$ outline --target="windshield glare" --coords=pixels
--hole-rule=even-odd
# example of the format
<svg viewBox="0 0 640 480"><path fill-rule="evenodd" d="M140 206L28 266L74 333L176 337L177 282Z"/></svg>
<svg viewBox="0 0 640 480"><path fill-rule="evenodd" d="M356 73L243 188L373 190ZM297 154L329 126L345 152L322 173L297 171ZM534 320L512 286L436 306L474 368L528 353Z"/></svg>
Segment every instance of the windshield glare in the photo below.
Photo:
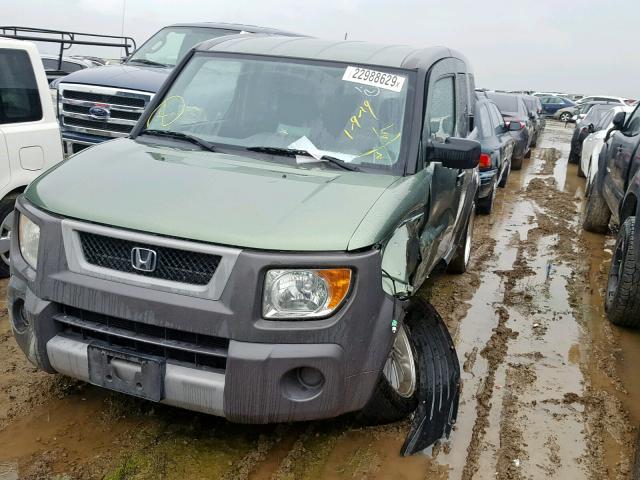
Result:
<svg viewBox="0 0 640 480"><path fill-rule="evenodd" d="M337 66L313 63L295 63L291 61L220 57L198 53L184 68L161 103L147 120L146 128L191 134L216 144L238 147L266 147L305 150L318 161L325 155L353 165L392 170L398 165L408 88L407 76L397 72L370 69L363 75L388 84L383 86L372 86L361 83L359 69L347 65ZM307 158L296 158L297 162L314 160ZM277 161L292 161L281 158L273 158Z"/></svg>
<svg viewBox="0 0 640 480"><path fill-rule="evenodd" d="M138 49L131 57L128 61L130 62L138 60L157 63L171 67L175 66L178 62L192 47L201 42L214 38L235 33L228 30L199 27L171 27L162 29L153 36Z"/></svg>

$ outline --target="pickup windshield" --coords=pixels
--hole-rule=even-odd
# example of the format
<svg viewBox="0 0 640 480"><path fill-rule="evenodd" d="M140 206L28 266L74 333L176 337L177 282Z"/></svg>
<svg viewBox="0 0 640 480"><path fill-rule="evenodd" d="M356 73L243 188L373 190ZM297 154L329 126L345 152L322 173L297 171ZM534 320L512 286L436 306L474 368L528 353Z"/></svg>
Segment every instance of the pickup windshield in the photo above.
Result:
<svg viewBox="0 0 640 480"><path fill-rule="evenodd" d="M145 127L151 132L161 130L178 132L196 136L218 146L268 154L268 161L307 163L332 163L341 162L351 170L374 169L378 173L397 173L402 166L399 160L409 85L407 72L312 62L298 62L286 59L263 60L252 57L222 57L204 53L195 55L177 78L163 99L147 119ZM299 151L304 155L290 155Z"/></svg>
<svg viewBox="0 0 640 480"><path fill-rule="evenodd" d="M214 38L239 32L222 29L199 27L168 27L160 30L147 41L129 58L128 63L139 63L149 65L174 67L183 56L195 45L201 42Z"/></svg>

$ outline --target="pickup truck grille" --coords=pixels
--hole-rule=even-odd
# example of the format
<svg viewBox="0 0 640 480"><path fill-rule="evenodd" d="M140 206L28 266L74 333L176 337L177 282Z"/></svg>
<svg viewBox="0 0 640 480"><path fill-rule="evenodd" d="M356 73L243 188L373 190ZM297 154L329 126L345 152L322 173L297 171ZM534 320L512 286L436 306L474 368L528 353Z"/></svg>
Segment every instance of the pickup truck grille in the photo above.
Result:
<svg viewBox="0 0 640 480"><path fill-rule="evenodd" d="M104 87L59 83L59 110L60 120L63 130L85 133L109 138L126 136L130 133L154 94L146 92L126 90ZM94 107L99 107L104 115L96 115L90 111Z"/></svg>
<svg viewBox="0 0 640 480"><path fill-rule="evenodd" d="M63 306L63 311L55 315L54 319L60 329L67 335L85 340L102 342L112 346L122 348L145 355L152 355L202 368L225 369L229 343L228 339L214 336L201 334L128 320L92 312L68 306Z"/></svg>
<svg viewBox="0 0 640 480"><path fill-rule="evenodd" d="M169 247L153 245L86 232L78 232L85 260L90 264L113 270L177 282L195 285L207 285L212 278L221 260L221 256L205 253L188 251ZM156 257L154 271L143 271L134 269L132 259L132 250L136 247L153 250Z"/></svg>

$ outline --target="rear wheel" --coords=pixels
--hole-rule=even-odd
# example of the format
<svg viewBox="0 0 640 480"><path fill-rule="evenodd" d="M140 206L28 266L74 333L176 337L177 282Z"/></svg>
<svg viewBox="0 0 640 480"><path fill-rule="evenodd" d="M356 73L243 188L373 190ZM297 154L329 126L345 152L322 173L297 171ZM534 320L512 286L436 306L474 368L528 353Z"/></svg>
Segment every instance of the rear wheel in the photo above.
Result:
<svg viewBox="0 0 640 480"><path fill-rule="evenodd" d="M571 114L567 112L563 112L559 117L559 120L563 122L567 122L570 120L571 116Z"/></svg>
<svg viewBox="0 0 640 480"><path fill-rule="evenodd" d="M587 177L586 176L582 168L582 163L581 158L578 162L578 168L577 173L578 177L583 178Z"/></svg>
<svg viewBox="0 0 640 480"><path fill-rule="evenodd" d="M511 164L511 168L514 170L519 170L522 168L523 158L521 157L519 158L512 158Z"/></svg>
<svg viewBox="0 0 640 480"><path fill-rule="evenodd" d="M449 264L447 270L449 273L460 274L466 272L470 257L472 242L473 231L475 216L475 208L472 208L471 214L470 214L462 241L460 243L457 247L453 258Z"/></svg>
<svg viewBox="0 0 640 480"><path fill-rule="evenodd" d="M583 226L585 230L596 233L606 233L611 215L610 211L604 199L598 190L597 180L596 182L595 180L588 186L586 196L586 202L583 221Z"/></svg>
<svg viewBox="0 0 640 480"><path fill-rule="evenodd" d="M476 212L484 215L488 215L491 213L495 199L496 193L496 189L495 184L487 197L477 199Z"/></svg>
<svg viewBox="0 0 640 480"><path fill-rule="evenodd" d="M609 320L616 325L636 328L640 327L640 267L637 262L634 244L635 217L629 217L625 221L618 232L618 236L611 263L608 279L605 307Z"/></svg>
<svg viewBox="0 0 640 480"><path fill-rule="evenodd" d="M17 194L12 194L4 198L0 203L0 278L5 278L9 277L10 271L10 246L13 223L14 210Z"/></svg>
<svg viewBox="0 0 640 480"><path fill-rule="evenodd" d="M498 187L503 188L506 186L508 178L510 173L511 167L511 161L509 161L508 165L501 178L498 184Z"/></svg>

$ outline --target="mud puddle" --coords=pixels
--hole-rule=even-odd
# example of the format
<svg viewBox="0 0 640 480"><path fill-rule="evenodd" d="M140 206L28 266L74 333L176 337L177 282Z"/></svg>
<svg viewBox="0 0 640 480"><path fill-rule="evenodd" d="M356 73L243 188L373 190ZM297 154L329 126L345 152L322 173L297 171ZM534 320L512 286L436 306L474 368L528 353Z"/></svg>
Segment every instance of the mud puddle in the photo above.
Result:
<svg viewBox="0 0 640 480"><path fill-rule="evenodd" d="M349 416L329 421L267 426L233 425L219 419L145 402L37 372L25 361L9 334L6 316L0 320L0 469L0 480L18 478L103 478L115 479L200 478L303 479L391 478L396 479L510 479L567 478L573 479L630 478L634 425L640 424L640 383L636 367L640 362L640 333L612 328L603 318L602 295L613 238L583 233L579 222L584 183L576 177L575 166L567 164L571 129L550 121L546 131L521 172L512 172L507 188L499 190L492 216L476 218L472 266L464 276L438 275L420 292L438 307L455 339L463 372L462 396L457 425L450 438L411 458L401 458L398 453L407 431L407 423L362 429Z"/></svg>

